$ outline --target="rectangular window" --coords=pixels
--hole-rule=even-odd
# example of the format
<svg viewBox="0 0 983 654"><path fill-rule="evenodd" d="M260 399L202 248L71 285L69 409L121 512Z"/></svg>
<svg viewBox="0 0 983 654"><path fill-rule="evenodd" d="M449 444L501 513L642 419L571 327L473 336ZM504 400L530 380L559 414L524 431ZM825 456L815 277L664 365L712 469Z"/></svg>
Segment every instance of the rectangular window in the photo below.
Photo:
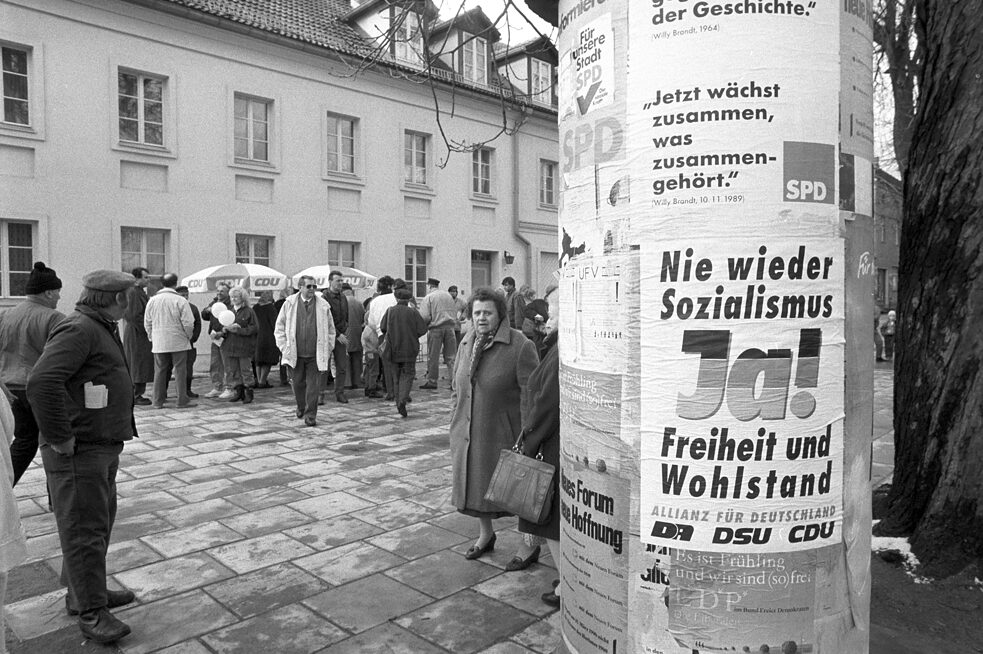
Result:
<svg viewBox="0 0 983 654"><path fill-rule="evenodd" d="M327 168L329 172L336 172L354 174L355 170L355 119L330 113L327 114Z"/></svg>
<svg viewBox="0 0 983 654"><path fill-rule="evenodd" d="M531 67L530 94L533 99L548 104L552 103L553 66L546 62L536 59L531 59Z"/></svg>
<svg viewBox="0 0 983 654"><path fill-rule="evenodd" d="M480 148L472 152L472 190L474 194L490 195L492 191L491 188L491 171L492 151L488 148Z"/></svg>
<svg viewBox="0 0 983 654"><path fill-rule="evenodd" d="M121 227L121 254L122 270L129 272L136 267L146 268L152 275L162 275L166 269L166 254L169 235L168 230Z"/></svg>
<svg viewBox="0 0 983 654"><path fill-rule="evenodd" d="M235 238L236 252L236 263L248 263L257 264L269 267L270 265L273 241L273 237L241 234L236 234Z"/></svg>
<svg viewBox="0 0 983 654"><path fill-rule="evenodd" d="M424 185L427 184L427 174L428 164L427 157L428 135L419 133L406 131L404 135L404 180L409 183Z"/></svg>
<svg viewBox="0 0 983 654"><path fill-rule="evenodd" d="M353 268L357 268L357 260L356 256L358 243L354 242L333 241L329 241L328 248L328 266L344 266Z"/></svg>
<svg viewBox="0 0 983 654"><path fill-rule="evenodd" d="M0 86L3 104L3 122L24 125L30 125L30 118L28 88L29 77L28 68L28 50L4 46L0 50L2 62L2 76Z"/></svg>
<svg viewBox="0 0 983 654"><path fill-rule="evenodd" d="M405 273L404 277L413 292L415 297L422 297L426 296L427 290L428 268L428 248L410 246L406 246L405 251L406 256Z"/></svg>
<svg viewBox="0 0 983 654"><path fill-rule="evenodd" d="M26 295L26 287L33 265L34 259L35 229L32 223L22 222L0 221L0 297L17 297Z"/></svg>
<svg viewBox="0 0 983 654"><path fill-rule="evenodd" d="M396 59L407 62L416 63L421 63L420 53L423 51L422 36L420 29L419 16L410 9L404 9L394 17L398 23L393 35L394 45L394 55Z"/></svg>
<svg viewBox="0 0 983 654"><path fill-rule="evenodd" d="M876 278L875 301L883 305L885 302L887 294L887 270L879 268L876 272Z"/></svg>
<svg viewBox="0 0 983 654"><path fill-rule="evenodd" d="M270 162L270 132L272 108L272 101L248 97L236 94L234 100L234 127L235 159L263 162Z"/></svg>
<svg viewBox="0 0 983 654"><path fill-rule="evenodd" d="M556 205L555 184L557 163L545 160L540 160L540 189L539 200L541 204L548 205Z"/></svg>
<svg viewBox="0 0 983 654"><path fill-rule="evenodd" d="M463 50L463 74L465 79L478 83L483 84L487 83L487 41L479 37L473 37L464 43Z"/></svg>
<svg viewBox="0 0 983 654"><path fill-rule="evenodd" d="M164 79L129 72L119 71L117 80L118 90L119 139L123 141L162 146L164 142L163 123L163 101Z"/></svg>

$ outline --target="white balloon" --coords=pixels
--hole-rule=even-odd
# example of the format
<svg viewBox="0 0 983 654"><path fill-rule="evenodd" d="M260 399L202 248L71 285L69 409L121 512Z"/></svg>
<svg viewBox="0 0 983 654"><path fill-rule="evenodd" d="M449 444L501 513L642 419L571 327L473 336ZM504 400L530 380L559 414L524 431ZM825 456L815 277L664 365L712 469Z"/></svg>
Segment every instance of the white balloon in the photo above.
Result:
<svg viewBox="0 0 983 654"><path fill-rule="evenodd" d="M235 322L235 313L227 309L218 315L218 319L220 323L224 326L229 326Z"/></svg>
<svg viewBox="0 0 983 654"><path fill-rule="evenodd" d="M224 312L229 310L227 306L223 303L219 302L215 302L209 308L212 316L217 318L220 314Z"/></svg>

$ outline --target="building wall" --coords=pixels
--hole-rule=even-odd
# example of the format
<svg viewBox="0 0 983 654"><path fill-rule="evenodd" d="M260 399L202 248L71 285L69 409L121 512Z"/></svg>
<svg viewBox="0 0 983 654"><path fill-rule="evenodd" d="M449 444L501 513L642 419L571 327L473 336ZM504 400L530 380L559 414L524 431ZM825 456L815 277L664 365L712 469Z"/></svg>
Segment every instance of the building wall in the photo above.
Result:
<svg viewBox="0 0 983 654"><path fill-rule="evenodd" d="M900 181L880 169L876 169L874 185L874 250L875 268L874 291L875 303L880 310L884 311L897 308L897 297L900 237L902 221L902 194Z"/></svg>
<svg viewBox="0 0 983 654"><path fill-rule="evenodd" d="M447 152L440 135L430 86L372 71L353 77L351 68L323 56L121 2L45 2L42 6L17 0L0 6L0 42L31 46L33 55L32 96L32 131L0 127L0 219L31 220L37 224L35 256L57 270L65 283L65 298L77 297L83 273L99 267L121 267L121 227L169 230L166 268L182 275L235 259L235 233L274 237L271 265L290 275L310 265L326 263L328 240L359 242L358 266L376 275L404 276L405 246L430 247L429 275L469 290L471 249L493 252L493 274L533 283L540 277L540 252L556 251L556 209L538 204L539 159L558 160L555 114L528 109L517 135L494 138L493 195L484 199L471 194L471 154ZM117 70L121 68L166 77L164 149L120 144L117 123ZM456 93L438 92L442 127L450 140L471 143L493 138L501 130L502 110L496 99L459 89ZM274 101L270 165L237 164L233 152L233 98L239 92ZM328 111L357 118L356 175L330 175L326 169L325 122ZM403 181L404 129L430 134L428 186L414 188ZM513 264L505 265L503 251L517 255ZM509 110L510 122L521 116Z"/></svg>

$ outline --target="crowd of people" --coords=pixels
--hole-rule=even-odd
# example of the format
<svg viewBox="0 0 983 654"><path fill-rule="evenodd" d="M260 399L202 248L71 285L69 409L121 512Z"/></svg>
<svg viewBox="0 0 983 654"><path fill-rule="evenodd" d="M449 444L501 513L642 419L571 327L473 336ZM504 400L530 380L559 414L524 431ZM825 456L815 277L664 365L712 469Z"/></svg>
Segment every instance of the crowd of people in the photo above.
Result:
<svg viewBox="0 0 983 654"><path fill-rule="evenodd" d="M347 405L346 390L364 387L365 396L394 402L398 413L406 418L422 337L427 336L427 376L420 389L437 390L441 359L446 367L453 411L448 435L453 472L452 501L457 510L479 520L479 536L464 556L473 561L495 548L493 520L510 514L483 499L500 451L520 439L522 452L559 466L559 369L556 332L558 310L555 284L539 298L507 276L500 290L479 287L466 302L453 285L445 292L437 279L428 279L428 294L417 304L407 282L387 276L377 279L375 296L361 303L336 271L330 274L328 287L319 291L315 278L301 277L298 289L275 300L271 292L262 292L254 306L246 288L219 284L213 301L198 310L174 273L163 274L159 291L148 297L149 271L139 267L128 273L99 269L83 277L83 293L68 317L57 310L62 284L55 271L38 262L29 276L25 301L0 315L0 388L7 401L0 403L0 426L4 437L0 492L0 607L5 593L6 573L26 558L25 540L12 490L40 449L63 556L61 583L67 588L65 607L87 639L110 644L129 634L131 629L110 612L137 599L131 591L106 588L106 558L117 505L115 480L124 443L137 435L134 406L164 409L173 375L177 410L196 406L192 383L197 341L204 331L210 341L209 399L251 403L256 389L269 388L272 366L279 365L280 383L292 386L296 417L313 427L328 386L333 386L334 400ZM523 570L539 560L542 544L547 544L559 569L558 475L554 474L553 505L545 525L519 521L524 542L507 565L507 571ZM541 599L555 607L560 603L558 581Z"/></svg>

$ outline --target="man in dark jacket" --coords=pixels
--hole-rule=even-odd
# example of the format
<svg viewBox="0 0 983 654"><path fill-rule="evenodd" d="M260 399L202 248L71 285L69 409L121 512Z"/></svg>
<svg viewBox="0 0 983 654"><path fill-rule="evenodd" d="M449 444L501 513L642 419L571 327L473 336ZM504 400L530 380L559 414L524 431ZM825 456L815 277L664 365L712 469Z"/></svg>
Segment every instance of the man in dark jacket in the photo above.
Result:
<svg viewBox="0 0 983 654"><path fill-rule="evenodd" d="M135 437L133 385L116 323L126 311L127 292L136 282L131 274L100 269L83 277L84 289L74 312L55 328L28 379L27 394L40 429L41 450L63 555L61 582L67 586L66 609L70 615L77 615L82 634L99 643L114 642L130 633L130 628L110 613L109 609L131 603L135 598L131 591L113 591L106 588L106 555L116 512L116 475L124 442Z"/></svg>
<svg viewBox="0 0 983 654"><path fill-rule="evenodd" d="M197 306L189 302L194 321L193 330L187 357L187 371L186 384L188 397L193 399L200 396L192 391L193 371L197 356L196 342L200 336L202 328L202 321L201 314ZM177 286L176 292L187 300L189 299L189 290L187 286Z"/></svg>
<svg viewBox="0 0 983 654"><path fill-rule="evenodd" d="M347 350L348 355L347 378L348 383L347 388L355 389L361 387L362 371L362 358L363 350L361 342L361 336L364 326L365 309L361 302L355 297L354 291L348 283L342 283L342 291L348 302L348 326L346 337L348 341Z"/></svg>
<svg viewBox="0 0 983 654"><path fill-rule="evenodd" d="M125 322L122 336L131 377L134 383L133 391L136 405L149 405L153 402L144 396L147 384L154 380L154 358L150 341L144 326L145 310L149 300L146 289L150 279L150 273L146 268L138 267L130 271L136 280L136 285L127 291L127 304L123 318Z"/></svg>
<svg viewBox="0 0 983 654"><path fill-rule="evenodd" d="M416 309L408 305L413 293L408 288L402 287L394 291L397 304L388 308L382 319L380 327L386 338L386 346L383 356L391 367L394 384L397 410L403 417L407 416L406 404L409 402L410 392L415 374L415 363L420 350L419 338L427 333L427 323Z"/></svg>
<svg viewBox="0 0 983 654"><path fill-rule="evenodd" d="M329 285L323 294L324 299L329 303L335 328L336 338L333 353L335 366L334 387L336 400L341 403L349 403L344 393L348 353L347 349L348 341L346 334L348 326L348 299L342 294L343 274L338 271L332 271L329 275Z"/></svg>
<svg viewBox="0 0 983 654"><path fill-rule="evenodd" d="M0 382L4 383L15 399L10 404L15 421L14 439L9 448L13 469L13 485L15 485L32 462L39 448L38 427L26 394L26 387L29 374L42 352L49 335L56 325L64 319L64 314L56 310L62 285L54 270L46 267L43 262L36 262L26 284L24 301L0 314Z"/></svg>

